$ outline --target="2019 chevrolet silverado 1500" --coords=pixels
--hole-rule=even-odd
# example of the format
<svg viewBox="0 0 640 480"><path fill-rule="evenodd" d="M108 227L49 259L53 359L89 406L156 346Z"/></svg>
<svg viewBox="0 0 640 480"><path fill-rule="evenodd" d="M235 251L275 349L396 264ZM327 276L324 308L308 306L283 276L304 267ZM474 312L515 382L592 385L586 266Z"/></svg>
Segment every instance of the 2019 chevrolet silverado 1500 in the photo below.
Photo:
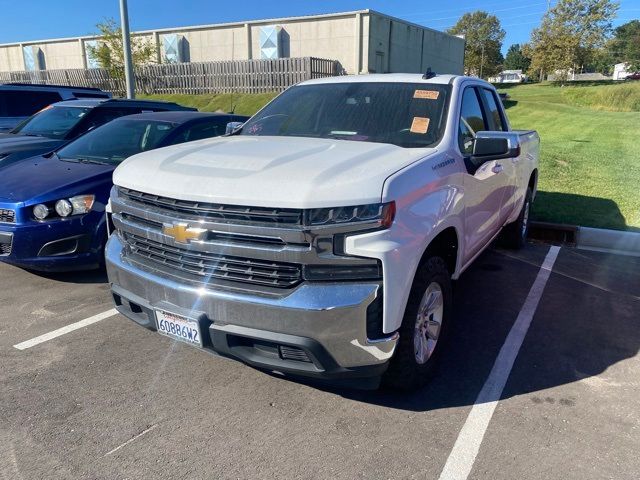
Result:
<svg viewBox="0 0 640 480"><path fill-rule="evenodd" d="M483 80L461 76L391 74L338 77L308 81L286 90L230 136L139 154L123 162L115 171L111 200L115 230L108 243L105 262L117 310L141 325L187 343L273 371L345 382L354 386L376 388L381 380L390 387L411 389L423 384L434 368L451 319L452 284L502 230L505 242L517 248L524 244L538 173L539 138L535 131L512 131L495 89Z"/></svg>

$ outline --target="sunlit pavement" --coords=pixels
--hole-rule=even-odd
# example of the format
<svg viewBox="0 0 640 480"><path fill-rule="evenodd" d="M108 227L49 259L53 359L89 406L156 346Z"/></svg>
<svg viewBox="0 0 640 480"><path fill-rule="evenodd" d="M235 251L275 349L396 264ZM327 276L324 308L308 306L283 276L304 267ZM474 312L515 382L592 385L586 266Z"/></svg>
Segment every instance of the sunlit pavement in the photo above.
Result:
<svg viewBox="0 0 640 480"><path fill-rule="evenodd" d="M13 346L112 309L106 277L100 273L43 276L0 264L0 479L139 478L438 478L531 288L550 247L531 244L521 252L490 250L456 283L454 328L439 373L427 387L414 394L359 392L300 383L210 355L139 327L117 314L20 351ZM501 398L487 428L468 479L638 479L640 459L640 259L561 248Z"/></svg>

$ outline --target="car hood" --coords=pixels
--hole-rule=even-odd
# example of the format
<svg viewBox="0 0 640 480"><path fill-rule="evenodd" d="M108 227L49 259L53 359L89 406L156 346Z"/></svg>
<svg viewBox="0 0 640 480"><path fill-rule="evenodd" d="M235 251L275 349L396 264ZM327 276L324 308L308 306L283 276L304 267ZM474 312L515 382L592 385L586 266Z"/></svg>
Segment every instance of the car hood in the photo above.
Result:
<svg viewBox="0 0 640 480"><path fill-rule="evenodd" d="M56 199L58 195L67 196L85 193L92 193L92 189L106 182L111 182L112 173L115 167L111 165L86 164L63 161L54 157L48 158L40 156L22 160L4 168L0 175L0 201L29 205Z"/></svg>
<svg viewBox="0 0 640 480"><path fill-rule="evenodd" d="M64 140L54 139L44 137L31 136L16 134L4 133L0 135L0 155L5 154L28 150L36 150L46 152L54 149L65 141Z"/></svg>
<svg viewBox="0 0 640 480"><path fill-rule="evenodd" d="M233 136L206 140L168 147L136 155L123 162L114 172L114 183L123 187L157 195L195 201L240 205L288 208L317 208L329 206L351 205L380 202L385 179L403 167L433 153L435 149L407 149L387 144L340 140L293 137Z"/></svg>

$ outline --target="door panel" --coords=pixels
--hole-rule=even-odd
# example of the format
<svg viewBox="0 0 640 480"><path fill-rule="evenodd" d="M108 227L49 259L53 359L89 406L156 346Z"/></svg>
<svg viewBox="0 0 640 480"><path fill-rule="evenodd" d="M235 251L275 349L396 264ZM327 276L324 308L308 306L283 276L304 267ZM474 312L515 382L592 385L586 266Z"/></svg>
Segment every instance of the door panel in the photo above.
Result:
<svg viewBox="0 0 640 480"><path fill-rule="evenodd" d="M476 167L467 162L468 170L464 183L465 207L465 250L463 255L465 263L481 250L496 233L501 228L505 213L503 208L505 192L509 185L509 169L505 168L506 160L493 160ZM459 138L459 149L463 158L468 158L472 154L475 135L478 131L489 130L493 124L493 119L488 118L484 103L475 87L467 87L463 93L458 130Z"/></svg>

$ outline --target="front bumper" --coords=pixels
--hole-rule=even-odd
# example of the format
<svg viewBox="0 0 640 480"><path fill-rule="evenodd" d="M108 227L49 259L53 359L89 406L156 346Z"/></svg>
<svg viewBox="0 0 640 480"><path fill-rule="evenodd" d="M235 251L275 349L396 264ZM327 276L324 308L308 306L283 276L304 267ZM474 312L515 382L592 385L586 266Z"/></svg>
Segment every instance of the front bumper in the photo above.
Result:
<svg viewBox="0 0 640 480"><path fill-rule="evenodd" d="M32 270L47 271L64 271L89 269L98 267L102 259L102 243L101 239L105 237L104 223L96 211L84 216L65 220L47 222L9 223L0 224L0 261Z"/></svg>
<svg viewBox="0 0 640 480"><path fill-rule="evenodd" d="M142 269L123 258L123 245L118 235L111 235L106 248L106 267L117 309L124 315L144 327L155 330L155 310L160 309L200 319L205 349L236 359L257 367L285 373L331 380L345 380L349 385L375 388L394 351L398 336L394 335L370 342L366 337L367 309L382 292L378 282L304 283L282 296L272 296L234 292L179 283ZM284 346L300 350L308 362L283 357L280 348Z"/></svg>

